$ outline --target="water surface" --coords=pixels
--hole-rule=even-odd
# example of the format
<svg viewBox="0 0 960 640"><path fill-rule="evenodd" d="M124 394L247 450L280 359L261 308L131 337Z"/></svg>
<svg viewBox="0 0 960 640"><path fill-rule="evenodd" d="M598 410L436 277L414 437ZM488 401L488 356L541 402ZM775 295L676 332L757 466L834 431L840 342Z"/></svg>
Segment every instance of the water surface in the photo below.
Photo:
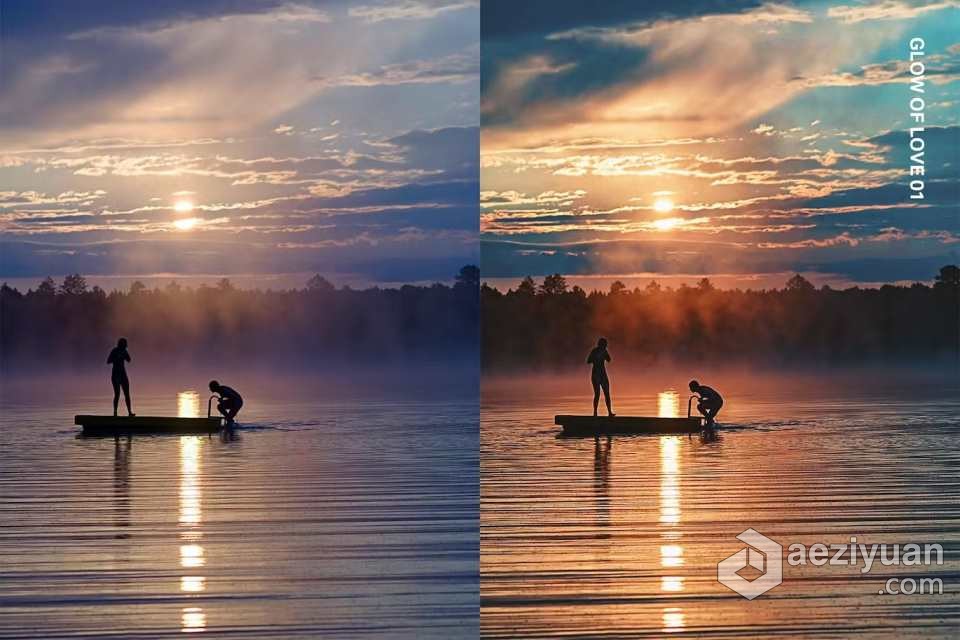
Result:
<svg viewBox="0 0 960 640"><path fill-rule="evenodd" d="M591 394L586 376L487 379L483 390L481 438L481 627L484 637L760 637L921 636L951 638L960 633L960 450L960 398L954 377L875 372L847 376L834 374L788 375L719 374L702 381L719 389L726 399L717 437L657 436L558 438L553 413L589 413ZM783 544L847 543L853 535L862 543L940 543L945 550L942 566L879 566L862 575L860 567L784 567L784 583L750 602L717 582L717 562L746 547L734 536L751 527ZM686 415L686 373L627 380L613 374L614 409L625 415ZM941 577L944 595L879 595L889 577Z"/></svg>
<svg viewBox="0 0 960 640"><path fill-rule="evenodd" d="M233 383L246 396L240 429L232 437L168 436L122 438L78 438L72 414L109 412L109 387L81 390L52 383L40 394L37 381L17 385L5 381L0 429L0 636L45 638L73 636L162 637L188 632L262 638L323 637L475 637L477 633L477 402L468 382L444 400L395 391L328 390L323 380L307 380L282 392L250 379ZM206 415L207 392L190 376L172 376L140 394L134 378L134 408L140 415Z"/></svg>

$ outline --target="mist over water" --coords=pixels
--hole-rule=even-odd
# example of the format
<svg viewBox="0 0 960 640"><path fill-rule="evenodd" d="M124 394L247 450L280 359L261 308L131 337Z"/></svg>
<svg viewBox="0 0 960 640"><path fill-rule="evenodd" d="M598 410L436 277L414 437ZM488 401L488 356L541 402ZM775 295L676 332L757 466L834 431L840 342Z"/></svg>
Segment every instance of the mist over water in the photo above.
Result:
<svg viewBox="0 0 960 640"><path fill-rule="evenodd" d="M478 414L475 366L443 365L275 374L229 367L155 372L130 367L134 409L140 415L206 415L210 371L242 393L245 401L235 436L165 436L122 438L80 438L71 418L78 413L110 414L109 366L98 377L36 376L3 382L0 445L5 453L0 480L0 633L39 638L114 634L129 637L163 637L195 632L277 638L336 636L361 637L475 637L477 633Z"/></svg>
<svg viewBox="0 0 960 640"><path fill-rule="evenodd" d="M623 366L610 371L615 411L622 415L686 415L687 381L694 376L721 392L725 399L717 438L648 435L560 439L552 416L562 413L587 414L592 410L588 368L554 376L489 376L483 381L481 441L481 627L484 637L751 637L867 634L872 637L954 637L960 625L960 484L957 480L960 392L952 372L932 369L790 370L653 369L633 375ZM855 535L860 543L940 543L945 551L942 566L876 566L866 575L857 567L793 567L784 562L784 583L750 603L717 582L717 563L745 547L735 536L751 527L782 544L846 543ZM941 577L944 595L879 595L888 577Z"/></svg>

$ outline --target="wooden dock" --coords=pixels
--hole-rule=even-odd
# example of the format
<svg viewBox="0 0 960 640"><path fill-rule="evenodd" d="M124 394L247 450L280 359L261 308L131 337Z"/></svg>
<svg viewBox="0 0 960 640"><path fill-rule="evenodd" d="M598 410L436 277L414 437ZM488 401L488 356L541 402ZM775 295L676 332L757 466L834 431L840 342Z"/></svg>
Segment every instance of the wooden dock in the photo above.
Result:
<svg viewBox="0 0 960 640"><path fill-rule="evenodd" d="M123 435L146 434L187 434L210 433L219 431L221 427L221 419L217 417L198 417L194 418L143 416L110 416L76 415L75 424L81 426L83 435Z"/></svg>
<svg viewBox="0 0 960 640"><path fill-rule="evenodd" d="M608 417L604 416L556 415L555 424L562 426L564 435L575 436L617 434L668 433L698 433L703 429L701 417L650 417L620 416Z"/></svg>

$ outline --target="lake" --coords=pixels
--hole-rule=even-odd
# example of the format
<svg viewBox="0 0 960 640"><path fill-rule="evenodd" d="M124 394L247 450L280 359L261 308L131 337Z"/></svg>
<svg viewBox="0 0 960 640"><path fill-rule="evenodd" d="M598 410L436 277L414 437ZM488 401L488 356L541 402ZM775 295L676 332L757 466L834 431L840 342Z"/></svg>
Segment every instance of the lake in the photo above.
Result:
<svg viewBox="0 0 960 640"><path fill-rule="evenodd" d="M291 382L236 373L224 382L238 388L246 400L234 437L166 436L123 438L79 438L71 420L75 413L110 413L109 373L91 383L38 379L4 382L0 445L0 636L44 638L78 636L165 637L189 632L262 638L365 637L469 638L478 635L478 525L477 398L475 372L402 371L399 382L367 376L302 376ZM146 381L133 369L134 410L141 415L206 415L205 376L180 372ZM442 384L427 387L439 375Z"/></svg>
<svg viewBox="0 0 960 640"><path fill-rule="evenodd" d="M716 387L726 399L716 437L649 435L558 439L553 414L591 412L588 372L578 371L565 376L485 377L482 398L481 447L481 628L483 637L778 637L866 635L872 637L956 637L960 631L960 452L960 397L955 373L871 370L845 373L815 372L707 371L700 382ZM783 561L783 583L750 601L718 582L718 562L747 547L735 537L750 527L781 544L785 561L789 545L867 543L940 544L943 563L923 567L875 563L866 574L860 566L795 566ZM614 410L623 415L686 415L689 371L666 371L629 378L612 373ZM879 594L882 589L906 591L922 577L942 579L943 595ZM760 574L762 563L739 574L748 580Z"/></svg>

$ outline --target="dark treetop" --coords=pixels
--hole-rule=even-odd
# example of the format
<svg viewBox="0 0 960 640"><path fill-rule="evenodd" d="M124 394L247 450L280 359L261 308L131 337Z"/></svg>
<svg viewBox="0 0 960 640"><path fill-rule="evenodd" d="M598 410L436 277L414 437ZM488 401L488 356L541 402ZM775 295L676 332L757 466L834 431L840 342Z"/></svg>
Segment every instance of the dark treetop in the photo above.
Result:
<svg viewBox="0 0 960 640"><path fill-rule="evenodd" d="M68 276L59 287L49 278L24 294L5 285L0 290L0 358L3 367L39 368L69 365L101 364L104 350L122 334L135 346L140 364L210 361L237 363L268 362L290 367L307 366L331 360L376 361L415 358L463 357L478 350L479 270L474 265L462 268L454 285L405 286L395 289L337 289L320 275L312 278L304 289L284 291L238 290L225 278L216 287L183 288L175 284L151 290L135 282L128 291L108 293L97 287L90 288L81 275Z"/></svg>
<svg viewBox="0 0 960 640"><path fill-rule="evenodd" d="M620 359L738 362L847 361L942 358L955 360L960 354L960 268L945 265L931 286L919 283L908 286L885 285L879 288L819 289L797 274L782 289L760 291L716 290L706 278L695 287L663 288L653 282L644 289L630 290L616 281L608 293L587 293L579 287L570 288L561 274L547 276L539 286L529 277L507 294L485 285L481 288L482 320L482 358L485 367L555 367L580 365L583 351L600 335L607 337Z"/></svg>

